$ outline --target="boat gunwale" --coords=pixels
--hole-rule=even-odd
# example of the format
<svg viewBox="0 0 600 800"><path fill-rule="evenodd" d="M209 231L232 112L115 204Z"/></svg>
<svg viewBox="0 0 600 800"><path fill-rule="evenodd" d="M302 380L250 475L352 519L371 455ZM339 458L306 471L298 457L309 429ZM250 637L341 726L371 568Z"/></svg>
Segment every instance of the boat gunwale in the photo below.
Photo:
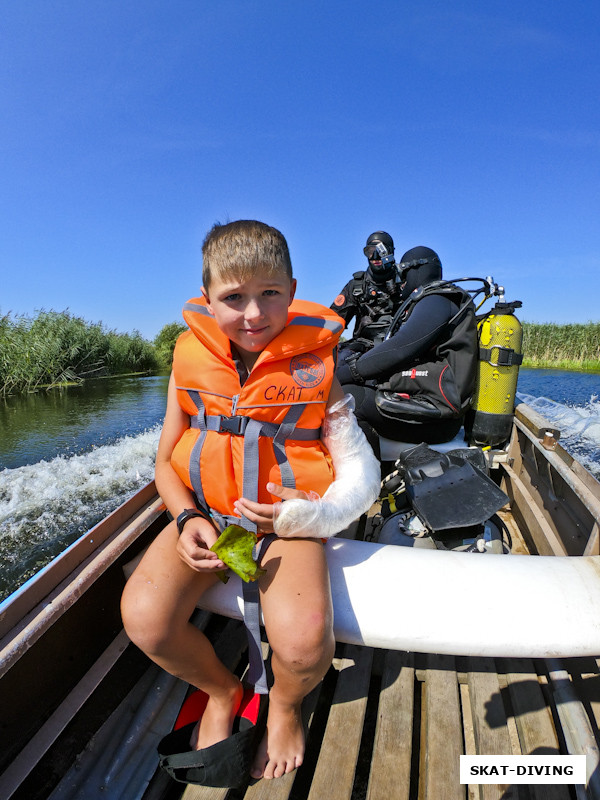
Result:
<svg viewBox="0 0 600 800"><path fill-rule="evenodd" d="M53 623L61 617L87 590L166 510L161 499L155 493L152 500L143 504L130 514L127 521L108 534L104 541L67 573L65 577L46 594L9 628L0 642L0 678L38 641ZM7 613L2 622L6 625L22 606L24 601L32 596L26 594L15 597L15 606L7 608ZM40 587L32 584L28 590L35 598ZM61 560L57 574L65 567L65 562ZM123 506L117 510L123 511Z"/></svg>
<svg viewBox="0 0 600 800"><path fill-rule="evenodd" d="M0 603L0 642L13 627L39 604L64 580L73 574L76 569L88 558L96 553L103 544L157 496L155 485L153 479L98 523L83 534L76 540Z"/></svg>

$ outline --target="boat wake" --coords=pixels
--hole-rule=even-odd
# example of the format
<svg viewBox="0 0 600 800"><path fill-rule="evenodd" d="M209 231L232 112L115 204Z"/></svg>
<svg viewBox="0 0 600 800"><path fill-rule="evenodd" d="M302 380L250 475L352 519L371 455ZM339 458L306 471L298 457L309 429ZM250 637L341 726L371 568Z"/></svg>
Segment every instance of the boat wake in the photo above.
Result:
<svg viewBox="0 0 600 800"><path fill-rule="evenodd" d="M523 393L517 392L517 399L526 403L539 413L553 425L561 430L560 444L593 474L600 480L600 402L596 395L592 396L589 402L583 405L568 405L556 402L545 397L536 397Z"/></svg>
<svg viewBox="0 0 600 800"><path fill-rule="evenodd" d="M161 426L157 425L137 436L127 436L112 444L98 447L83 455L63 456L29 465L0 471L0 599L6 596L79 537L153 478L155 457Z"/></svg>

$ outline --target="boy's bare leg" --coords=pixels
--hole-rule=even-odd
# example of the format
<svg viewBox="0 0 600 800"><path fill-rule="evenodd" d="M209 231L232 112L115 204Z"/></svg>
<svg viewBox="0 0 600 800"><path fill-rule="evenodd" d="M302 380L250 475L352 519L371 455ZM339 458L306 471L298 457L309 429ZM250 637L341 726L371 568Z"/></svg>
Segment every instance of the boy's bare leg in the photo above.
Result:
<svg viewBox="0 0 600 800"><path fill-rule="evenodd" d="M176 551L178 533L174 521L166 527L152 543L127 584L123 594L121 606L124 625L127 633L133 642L154 661L170 673L203 690L210 697L198 729L194 732L192 746L198 749L209 746L228 737L231 733L233 722L242 694L241 682L218 659L210 642L189 620L198 599L205 590L217 580L214 574L202 574L193 570L182 561Z"/></svg>
<svg viewBox="0 0 600 800"><path fill-rule="evenodd" d="M272 650L272 666L274 681L270 694L266 733L259 747L252 769L252 776L270 778L280 777L300 766L304 756L305 742L301 714L301 701L318 683L328 670L334 654L333 615L328 571L323 544L320 540L308 539L274 540L261 563L268 573L261 580L261 601L268 637Z"/></svg>

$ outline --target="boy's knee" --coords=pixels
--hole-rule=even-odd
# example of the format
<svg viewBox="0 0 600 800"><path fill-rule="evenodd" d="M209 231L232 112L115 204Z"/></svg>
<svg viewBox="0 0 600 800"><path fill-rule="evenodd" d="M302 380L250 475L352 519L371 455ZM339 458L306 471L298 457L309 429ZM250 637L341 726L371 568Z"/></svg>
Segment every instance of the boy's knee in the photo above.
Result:
<svg viewBox="0 0 600 800"><path fill-rule="evenodd" d="M309 616L303 625L289 625L290 635L279 638L272 646L278 658L292 669L310 669L322 662L324 658L329 660L332 656L335 644L330 615L315 613Z"/></svg>
<svg viewBox="0 0 600 800"><path fill-rule="evenodd" d="M160 618L151 604L138 597L134 596L133 592L128 592L126 588L121 601L121 615L125 631L132 642L145 653L149 655L159 653L164 647L169 635L168 630L164 630L159 621Z"/></svg>

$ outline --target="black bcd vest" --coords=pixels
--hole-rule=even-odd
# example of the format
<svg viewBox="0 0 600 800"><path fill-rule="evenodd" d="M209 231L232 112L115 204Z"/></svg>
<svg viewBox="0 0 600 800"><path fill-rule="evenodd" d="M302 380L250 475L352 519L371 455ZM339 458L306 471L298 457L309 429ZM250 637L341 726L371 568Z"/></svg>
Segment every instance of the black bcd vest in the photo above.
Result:
<svg viewBox="0 0 600 800"><path fill-rule="evenodd" d="M424 297L436 294L447 296L458 306L458 310L445 326L433 347L416 361L388 378L377 387L376 403L383 416L415 423L462 418L468 409L475 385L478 363L478 339L474 305L469 294L449 281L435 281L413 291L396 313L387 335L391 337L399 325L410 316L416 305Z"/></svg>
<svg viewBox="0 0 600 800"><path fill-rule="evenodd" d="M383 341L400 304L400 282L397 273L383 284L377 284L369 278L366 272L360 271L353 274L351 289L352 296L358 309L357 320L353 334L353 339L364 339L369 340L376 344Z"/></svg>

